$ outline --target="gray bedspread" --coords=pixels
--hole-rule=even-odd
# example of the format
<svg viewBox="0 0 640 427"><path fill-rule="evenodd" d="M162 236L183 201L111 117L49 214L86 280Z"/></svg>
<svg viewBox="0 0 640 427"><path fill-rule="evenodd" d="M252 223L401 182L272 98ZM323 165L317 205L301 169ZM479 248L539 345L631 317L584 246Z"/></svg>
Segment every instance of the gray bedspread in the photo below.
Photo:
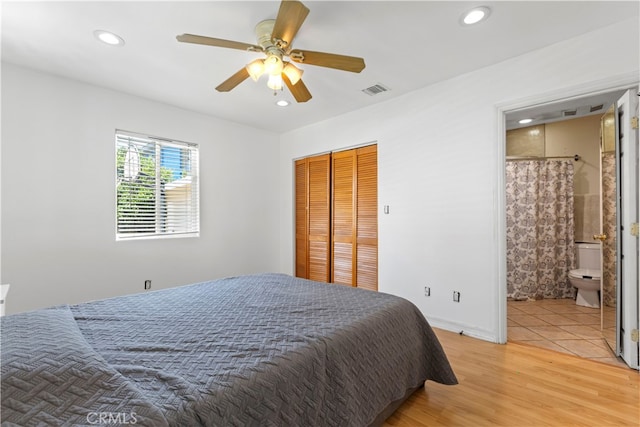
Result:
<svg viewBox="0 0 640 427"><path fill-rule="evenodd" d="M2 319L2 425L93 425L200 426L367 426L389 405L429 379L449 385L458 382L437 339L420 311L410 302L394 296L336 285L328 285L279 274L265 274L224 279L147 293L8 316Z"/></svg>

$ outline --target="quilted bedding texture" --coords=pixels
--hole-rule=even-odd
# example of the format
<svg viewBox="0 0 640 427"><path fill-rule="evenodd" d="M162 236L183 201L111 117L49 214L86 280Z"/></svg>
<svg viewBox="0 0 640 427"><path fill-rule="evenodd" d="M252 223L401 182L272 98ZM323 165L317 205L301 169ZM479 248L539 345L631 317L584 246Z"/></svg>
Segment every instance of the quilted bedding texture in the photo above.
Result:
<svg viewBox="0 0 640 427"><path fill-rule="evenodd" d="M428 380L449 384L458 383L438 340L422 314L413 304L399 297L341 286L323 284L280 274L264 274L223 279L164 290L8 316L2 319L2 426L133 424L149 426L367 426L391 403Z"/></svg>

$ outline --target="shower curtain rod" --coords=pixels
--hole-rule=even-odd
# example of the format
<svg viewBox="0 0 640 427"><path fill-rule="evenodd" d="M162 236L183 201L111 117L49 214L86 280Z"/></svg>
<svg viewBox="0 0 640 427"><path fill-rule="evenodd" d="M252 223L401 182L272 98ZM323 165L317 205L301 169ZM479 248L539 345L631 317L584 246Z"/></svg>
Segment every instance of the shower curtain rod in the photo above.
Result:
<svg viewBox="0 0 640 427"><path fill-rule="evenodd" d="M574 159L574 161L578 161L581 159L579 155L577 154L576 154L572 156L551 156L547 157L537 156L523 157L511 158L507 158L506 161L513 161L534 160L538 160L559 159Z"/></svg>

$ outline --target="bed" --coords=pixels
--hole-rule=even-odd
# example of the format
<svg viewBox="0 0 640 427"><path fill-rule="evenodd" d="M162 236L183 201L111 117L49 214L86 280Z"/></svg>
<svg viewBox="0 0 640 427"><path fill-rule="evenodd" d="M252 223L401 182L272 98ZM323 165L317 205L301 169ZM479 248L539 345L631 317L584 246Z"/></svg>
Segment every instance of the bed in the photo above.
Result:
<svg viewBox="0 0 640 427"><path fill-rule="evenodd" d="M175 288L11 315L2 318L2 425L64 425L225 426L379 426L399 403L428 380L446 384L458 383L441 346L421 312L407 300L387 294L310 281L281 274L263 274L227 278Z"/></svg>

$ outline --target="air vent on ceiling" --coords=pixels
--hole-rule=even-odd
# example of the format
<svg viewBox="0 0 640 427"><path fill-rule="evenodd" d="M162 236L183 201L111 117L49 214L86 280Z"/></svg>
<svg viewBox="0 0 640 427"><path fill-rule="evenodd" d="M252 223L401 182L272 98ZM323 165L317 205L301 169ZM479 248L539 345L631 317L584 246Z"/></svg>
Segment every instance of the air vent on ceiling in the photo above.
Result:
<svg viewBox="0 0 640 427"><path fill-rule="evenodd" d="M595 105L590 107L590 112L593 112L601 110L603 108L603 104L598 104L600 105Z"/></svg>
<svg viewBox="0 0 640 427"><path fill-rule="evenodd" d="M566 110L562 112L563 116L566 117L571 116L575 116L577 114L577 110Z"/></svg>
<svg viewBox="0 0 640 427"><path fill-rule="evenodd" d="M379 83L372 86L362 90L365 93L371 96L376 95L380 93L385 92L390 90L389 88Z"/></svg>

